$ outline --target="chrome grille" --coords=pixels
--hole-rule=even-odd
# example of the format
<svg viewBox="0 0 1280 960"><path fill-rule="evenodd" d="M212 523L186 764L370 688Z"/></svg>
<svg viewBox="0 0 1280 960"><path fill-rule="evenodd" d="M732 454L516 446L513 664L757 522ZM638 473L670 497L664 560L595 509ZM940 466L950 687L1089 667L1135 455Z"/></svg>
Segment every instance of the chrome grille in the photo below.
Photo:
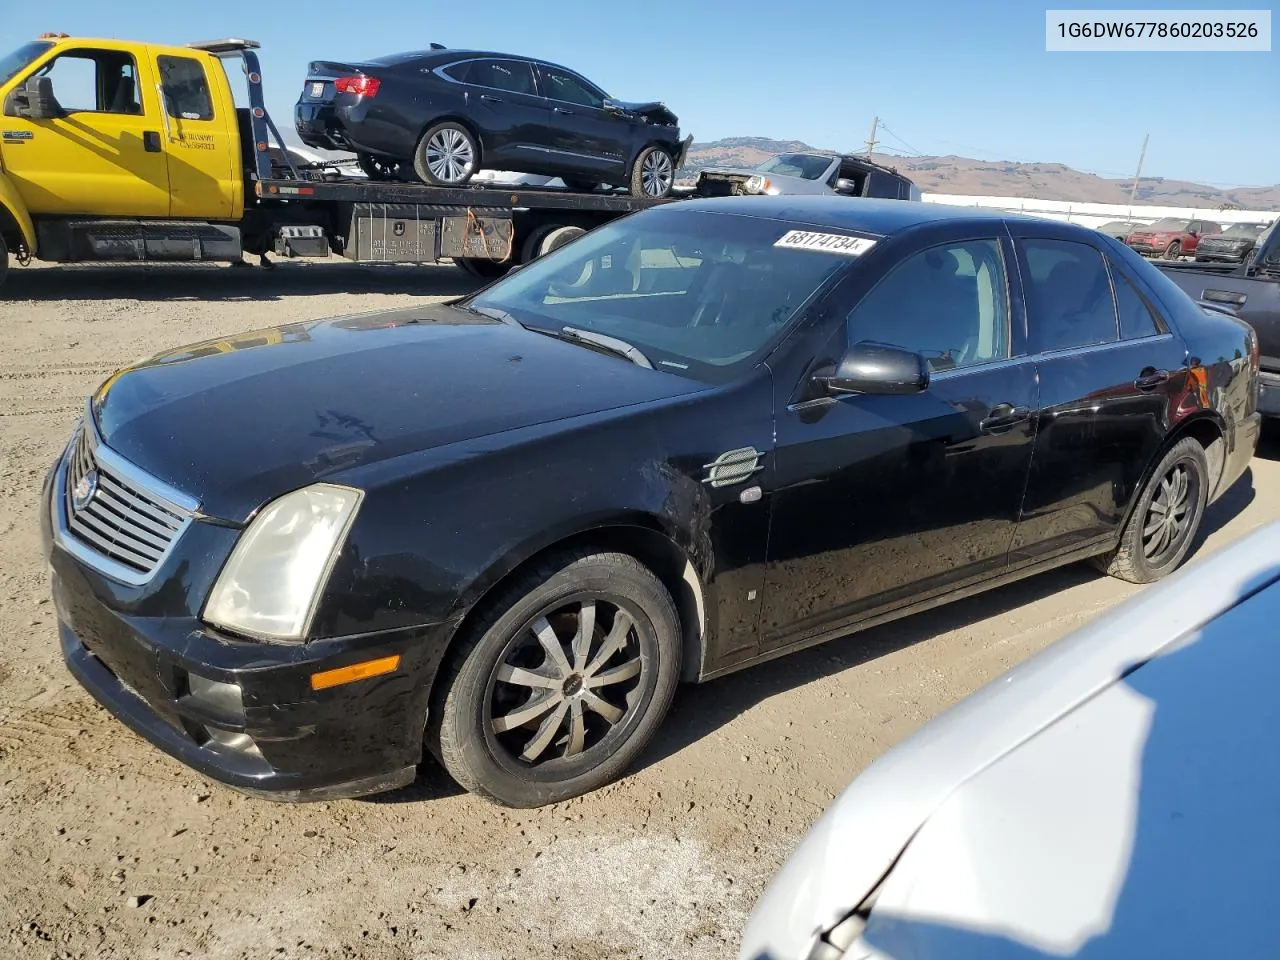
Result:
<svg viewBox="0 0 1280 960"><path fill-rule="evenodd" d="M93 429L91 414L87 415L67 451L62 490L67 534L88 551L77 551L87 563L112 576L133 583L144 583L163 561L193 516L195 503L175 491L161 493L168 486L137 469L100 444Z"/></svg>

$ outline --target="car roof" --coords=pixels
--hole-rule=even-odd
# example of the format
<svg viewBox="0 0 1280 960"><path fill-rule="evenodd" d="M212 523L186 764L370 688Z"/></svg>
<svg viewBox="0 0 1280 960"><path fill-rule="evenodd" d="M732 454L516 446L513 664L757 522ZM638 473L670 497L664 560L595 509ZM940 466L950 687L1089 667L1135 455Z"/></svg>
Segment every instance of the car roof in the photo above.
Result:
<svg viewBox="0 0 1280 960"><path fill-rule="evenodd" d="M772 196L696 198L658 208L727 214L763 219L779 220L826 228L852 231L884 237L925 224L940 222L998 223L1008 220L1037 220L1021 215L973 207L962 207L929 202L819 195L809 196ZM1056 222L1065 227L1073 226Z"/></svg>
<svg viewBox="0 0 1280 960"><path fill-rule="evenodd" d="M527 55L507 53L500 51L444 48L402 52L371 59L370 63L404 62L414 60L428 60L439 63L443 63L467 59L487 58L524 61L563 70L581 76L581 72L570 67L540 58Z"/></svg>

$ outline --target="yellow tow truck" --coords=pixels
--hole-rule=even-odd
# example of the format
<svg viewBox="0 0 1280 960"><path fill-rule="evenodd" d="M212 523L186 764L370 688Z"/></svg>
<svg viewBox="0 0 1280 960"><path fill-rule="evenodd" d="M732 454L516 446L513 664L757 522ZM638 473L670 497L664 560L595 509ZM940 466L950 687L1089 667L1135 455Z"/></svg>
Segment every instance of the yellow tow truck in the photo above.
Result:
<svg viewBox="0 0 1280 960"><path fill-rule="evenodd" d="M257 42L232 39L178 46L47 34L0 58L0 284L12 258L22 265L34 259L53 262L176 260L240 261L245 254L336 255L364 262L434 262L449 258L478 276L495 276L615 217L659 202L610 193L474 186L455 188L341 177L332 166L295 164L265 107ZM250 102L237 105L226 68L239 62Z"/></svg>

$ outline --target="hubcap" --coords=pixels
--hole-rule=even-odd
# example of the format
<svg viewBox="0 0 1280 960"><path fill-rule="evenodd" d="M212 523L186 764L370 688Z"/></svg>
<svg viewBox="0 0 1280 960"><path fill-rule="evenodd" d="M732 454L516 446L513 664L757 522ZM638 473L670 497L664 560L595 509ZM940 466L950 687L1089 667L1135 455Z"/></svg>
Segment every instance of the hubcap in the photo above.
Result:
<svg viewBox="0 0 1280 960"><path fill-rule="evenodd" d="M673 174L673 166L671 158L664 152L660 150L654 150L643 160L641 172L643 189L647 195L657 197L664 195L672 180Z"/></svg>
<svg viewBox="0 0 1280 960"><path fill-rule="evenodd" d="M426 152L428 168L437 179L446 182L457 182L469 174L474 163L474 155L472 147L465 135L456 129L446 128L435 133L428 142Z"/></svg>
<svg viewBox="0 0 1280 960"><path fill-rule="evenodd" d="M1155 566L1160 566L1181 546L1189 530L1192 518L1193 494L1198 497L1198 490L1193 489L1196 481L1185 463L1174 464L1161 480L1159 487L1148 508L1143 527L1142 538L1144 558Z"/></svg>
<svg viewBox="0 0 1280 960"><path fill-rule="evenodd" d="M634 619L624 609L603 600L594 598L561 605L533 619L516 637L495 670L485 718L499 745L513 757L533 766L560 759L572 759L600 744L632 714L631 694L636 690L644 668Z"/></svg>

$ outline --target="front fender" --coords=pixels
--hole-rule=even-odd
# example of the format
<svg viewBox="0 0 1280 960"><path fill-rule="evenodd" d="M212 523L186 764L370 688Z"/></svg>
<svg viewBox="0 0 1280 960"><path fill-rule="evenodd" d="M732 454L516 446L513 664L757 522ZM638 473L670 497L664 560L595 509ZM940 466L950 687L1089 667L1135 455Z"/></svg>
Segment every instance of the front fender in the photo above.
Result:
<svg viewBox="0 0 1280 960"><path fill-rule="evenodd" d="M0 169L0 210L8 217L0 217L0 220L11 219L16 225L27 252L33 256L37 251L36 236L33 223L24 202L9 178Z"/></svg>

